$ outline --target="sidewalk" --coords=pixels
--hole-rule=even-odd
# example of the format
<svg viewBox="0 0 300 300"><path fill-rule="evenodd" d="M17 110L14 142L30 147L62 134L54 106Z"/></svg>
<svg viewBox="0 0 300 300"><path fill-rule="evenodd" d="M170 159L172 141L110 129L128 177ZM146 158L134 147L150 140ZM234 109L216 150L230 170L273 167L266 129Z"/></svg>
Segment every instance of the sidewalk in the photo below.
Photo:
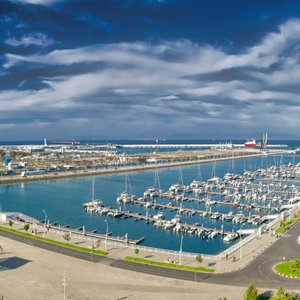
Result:
<svg viewBox="0 0 300 300"><path fill-rule="evenodd" d="M109 252L108 257L118 259L122 259L127 256L134 256L155 261L164 262L170 262L179 264L181 260L182 265L198 267L200 265L196 260L197 254L193 255L188 255L183 252L181 253L170 253L166 251L159 251L143 249L139 249L139 254L135 254L135 246L121 246L108 241L106 246L105 240L101 240L99 247L96 247L96 241L87 240L73 236L69 242L65 240L63 236L57 233L51 232L51 228L48 232L42 227L37 227L37 235L42 237L76 245L81 247L85 247L91 249L95 249ZM274 236L271 236L267 233L263 233L261 236L254 239L228 256L227 259L219 260L213 260L203 259L201 266L214 269L215 273L223 273L236 271L243 268L262 252L278 239ZM12 228L24 232L23 224L14 223ZM9 227L7 223L0 222L0 224ZM31 233L34 227L29 229L28 233Z"/></svg>

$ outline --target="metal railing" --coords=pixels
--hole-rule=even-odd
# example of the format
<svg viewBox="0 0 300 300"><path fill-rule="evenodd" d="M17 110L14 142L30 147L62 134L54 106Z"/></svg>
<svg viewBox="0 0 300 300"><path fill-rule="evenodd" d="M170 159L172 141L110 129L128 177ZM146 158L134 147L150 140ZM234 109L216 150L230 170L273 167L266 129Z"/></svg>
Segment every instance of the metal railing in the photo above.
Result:
<svg viewBox="0 0 300 300"><path fill-rule="evenodd" d="M103 236L96 237L90 235L83 232L77 232L71 229L66 228L48 227L48 231L61 235L63 235L67 233L71 233L71 236L76 237L80 239L87 240L95 242L100 239L101 240L105 240L108 244L113 245L124 248L129 248L150 251L157 253L175 255L180 255L190 257L196 257L200 253L196 253L180 251L164 249L146 246L129 244L125 242L123 237L119 237L121 241L115 240L110 240ZM200 254L202 258L206 260L219 261L224 259L250 242L262 233L269 230L278 223L282 221L284 218L289 217L294 213L300 209L300 201L290 209L278 215L278 217L271 222L258 228L254 233L245 238L240 240L239 242L220 253L216 255ZM18 223L25 223L15 218L17 216L23 220L27 223L35 224L35 225L45 229L44 225L37 220L22 213L16 212L10 212L5 214L7 214L8 218L13 218Z"/></svg>

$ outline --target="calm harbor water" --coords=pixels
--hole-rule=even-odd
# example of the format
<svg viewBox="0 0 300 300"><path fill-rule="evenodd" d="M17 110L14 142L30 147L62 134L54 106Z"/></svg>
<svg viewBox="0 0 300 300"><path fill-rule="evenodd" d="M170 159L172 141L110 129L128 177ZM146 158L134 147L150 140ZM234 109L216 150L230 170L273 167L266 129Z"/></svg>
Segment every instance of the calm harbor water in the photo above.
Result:
<svg viewBox="0 0 300 300"><path fill-rule="evenodd" d="M143 221L136 221L132 219L117 219L104 215L88 214L82 207L83 203L91 200L92 177L82 177L57 180L51 180L39 182L0 185L0 202L4 211L16 211L24 213L40 220L44 219L44 209L51 223L56 222L62 225L68 224L73 228L78 228L84 225L87 231L96 230L100 233L106 233L106 218L110 230L114 236L123 236L127 233L130 238L135 239L146 237L142 245L179 251L181 235L170 230L164 230L156 228L151 224L147 224ZM203 181L215 176L223 177L224 174L233 170L240 175L246 170L254 170L260 168L265 168L272 165L286 164L290 162L299 163L300 156L290 155L283 156L272 156L202 164L198 165L186 166L179 168L158 169L161 188L165 191L173 184L180 181L180 173L182 173L183 183L187 185L201 176ZM104 201L105 206L120 207L116 200L117 196L125 190L125 178L128 177L130 182L129 193L131 186L132 193L141 198L147 187L155 185L155 170L148 171L106 175L94 176L96 197ZM217 254L233 244L233 243L224 242L222 238L218 236L214 239L203 239L184 233L183 242L183 251L211 254ZM194 216L182 215L182 223L193 224L200 221L205 227L221 229L222 223L225 230L239 230L242 224L234 224L230 222L214 221L207 217L202 218L196 214ZM129 210L146 215L146 208L138 205L129 204L121 206L123 210ZM234 209L230 206L213 205L212 212L237 212L241 209ZM188 207L205 210L205 203L183 202L184 207ZM164 210L167 219L171 219L177 212ZM157 202L163 202L167 203L173 201L168 199L157 199ZM157 214L157 210L149 209L149 215ZM245 223L243 229L251 226ZM180 205L175 201L174 205Z"/></svg>

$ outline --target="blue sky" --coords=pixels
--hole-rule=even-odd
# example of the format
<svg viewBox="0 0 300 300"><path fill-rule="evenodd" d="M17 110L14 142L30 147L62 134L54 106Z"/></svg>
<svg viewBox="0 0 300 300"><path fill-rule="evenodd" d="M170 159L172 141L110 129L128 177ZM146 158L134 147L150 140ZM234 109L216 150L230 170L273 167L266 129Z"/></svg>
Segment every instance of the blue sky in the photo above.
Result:
<svg viewBox="0 0 300 300"><path fill-rule="evenodd" d="M222 138L226 139L259 137L261 132L268 131L271 139L299 139L300 121L300 1L276 1L166 0L0 0L0 77L0 140L27 139L90 139L163 138L208 139Z"/></svg>

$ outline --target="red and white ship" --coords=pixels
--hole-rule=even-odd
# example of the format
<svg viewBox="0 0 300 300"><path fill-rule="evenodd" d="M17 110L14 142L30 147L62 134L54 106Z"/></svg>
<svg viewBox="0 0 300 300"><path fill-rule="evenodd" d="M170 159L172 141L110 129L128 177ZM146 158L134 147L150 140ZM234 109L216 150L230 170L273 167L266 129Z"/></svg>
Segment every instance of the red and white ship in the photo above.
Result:
<svg viewBox="0 0 300 300"><path fill-rule="evenodd" d="M255 139L249 139L251 140L246 140L248 141L244 144L245 148L255 148L259 147L256 143Z"/></svg>

